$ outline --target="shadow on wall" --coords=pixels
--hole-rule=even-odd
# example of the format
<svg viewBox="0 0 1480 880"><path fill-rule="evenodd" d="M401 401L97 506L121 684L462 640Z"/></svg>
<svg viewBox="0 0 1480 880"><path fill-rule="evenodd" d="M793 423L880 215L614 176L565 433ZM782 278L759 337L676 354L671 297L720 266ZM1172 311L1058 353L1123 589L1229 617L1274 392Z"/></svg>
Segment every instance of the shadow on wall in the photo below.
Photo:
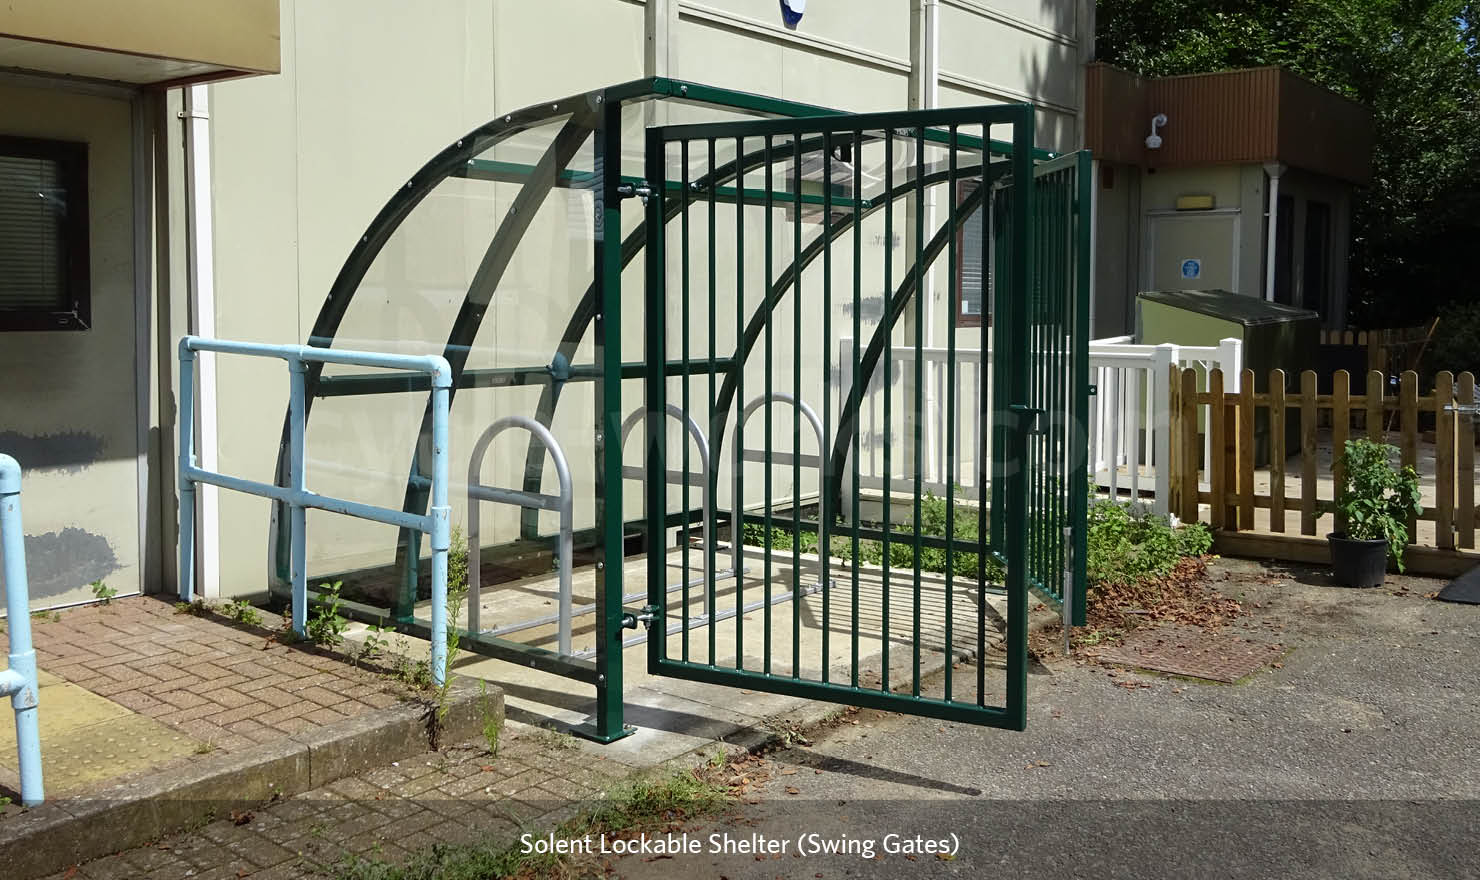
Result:
<svg viewBox="0 0 1480 880"><path fill-rule="evenodd" d="M30 597L34 600L66 594L81 586L107 577L120 569L114 550L105 537L70 525L60 531L26 536L24 545L27 564ZM71 474L97 463L103 456L104 445L102 437L84 432L62 432L48 435L32 436L4 430L0 435L0 449L11 455L28 471L54 470Z"/></svg>

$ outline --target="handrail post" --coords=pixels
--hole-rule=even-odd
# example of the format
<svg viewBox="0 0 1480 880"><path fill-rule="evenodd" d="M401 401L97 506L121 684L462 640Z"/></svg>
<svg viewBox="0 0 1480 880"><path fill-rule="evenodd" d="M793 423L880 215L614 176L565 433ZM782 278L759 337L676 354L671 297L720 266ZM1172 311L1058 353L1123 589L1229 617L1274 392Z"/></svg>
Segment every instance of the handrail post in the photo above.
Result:
<svg viewBox="0 0 1480 880"><path fill-rule="evenodd" d="M448 644L447 578L450 541L450 509L448 491L450 449L449 445L450 369L441 364L432 377L433 388L432 393L433 424L432 439L432 491L431 520L432 578L431 663L434 682L440 686L445 683L447 674Z"/></svg>
<svg viewBox="0 0 1480 880"><path fill-rule="evenodd" d="M31 633L28 587L20 502L21 474L19 464L8 455L0 454L0 553L3 557L8 631L8 668L0 678L0 695L9 694L15 714L18 760L23 806L38 806L44 797L39 737L37 668Z"/></svg>
<svg viewBox="0 0 1480 880"><path fill-rule="evenodd" d="M178 434L179 530L178 543L179 562L177 575L179 600L188 603L194 600L195 502L195 482L189 475L189 470L194 464L194 352L190 347L187 338L181 340L178 352L180 366L179 379L179 396L177 410Z"/></svg>
<svg viewBox="0 0 1480 880"><path fill-rule="evenodd" d="M306 510L301 503L301 495L306 489L305 464L306 454L305 431L305 387L306 365L301 358L289 357L290 383L290 429L289 486L295 497L290 503L291 569L291 607L293 632L301 639L307 635Z"/></svg>

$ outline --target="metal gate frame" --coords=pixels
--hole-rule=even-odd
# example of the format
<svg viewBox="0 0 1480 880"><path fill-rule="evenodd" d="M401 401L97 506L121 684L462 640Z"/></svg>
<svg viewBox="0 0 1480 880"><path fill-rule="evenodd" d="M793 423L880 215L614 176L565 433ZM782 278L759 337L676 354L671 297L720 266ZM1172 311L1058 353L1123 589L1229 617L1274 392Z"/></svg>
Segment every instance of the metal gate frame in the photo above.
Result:
<svg viewBox="0 0 1480 880"><path fill-rule="evenodd" d="M792 676L771 674L769 616L763 672L743 669L741 635L736 635L737 668L719 667L711 650L708 664L670 658L667 644L665 552L650 541L648 557L649 606L643 610L658 632L649 641L649 673L665 676L889 710L976 724L1022 730L1026 716L1026 623L1029 577L1026 563L1030 549L1027 529L1030 476L1025 467L1002 467L1002 461L1025 462L1028 457L1030 432L1036 431L1041 410L1036 408L1030 380L1032 350L1027 345L1011 343L1030 339L1035 264L1030 258L1035 239L1033 204L1036 186L1018 186L1008 210L1013 233L1006 258L1010 279L993 328L997 353L1007 352L997 376L1005 393L995 397L996 412L983 412L983 425L1003 426L1001 444L994 446L992 472L1000 481L1003 506L1001 555L1007 562L1006 590L1008 599L1006 700L1003 706L986 705L981 683L986 661L985 650L977 652L978 684L976 701L941 700L920 696L919 594L918 584L921 535L918 526L914 529L916 591L915 604L914 684L911 694L891 692L886 675L880 690L859 687L856 643L852 679L846 684L828 681L826 636L829 626L824 622L824 655L822 680L801 679L796 669L799 640L794 623ZM752 138L764 139L767 158L767 183L764 198L768 210L774 206L770 174L774 137L789 137L797 175L794 201L802 200L800 173L803 135L819 138L826 164L831 162L831 138L851 137L858 144L864 131L887 131L886 152L903 129L919 143L916 175L911 187L920 206L925 184L923 149L927 139L950 147L952 180L956 172L957 126L980 126L985 139L995 125L1009 125L1014 135L1005 173L1007 182L1033 182L1034 109L1031 104L756 121L660 126L647 129L646 176L648 184L645 320L644 328L646 363L662 365L670 364L667 337L665 254L668 189L666 182L667 144L682 143L684 179L677 188L684 209L693 198L688 178L688 142ZM649 369L644 385L649 427L645 460L649 474L664 474L668 471L667 434L662 418L667 409L667 369ZM650 539L665 533L667 496L664 480L647 481L648 532ZM984 199L990 182L987 143L977 143L982 153L979 205ZM819 524L833 521L828 501L836 496L840 487L823 485ZM999 484L989 478L984 448L977 455L980 485ZM970 212L970 203L949 210L949 237L954 247L956 215ZM757 316L767 325L777 295L773 287ZM925 248L918 235L914 273L917 279L925 262ZM728 401L723 394L714 405L714 420L723 423ZM743 371L746 351L737 351L728 370ZM893 327L887 295L892 285L887 276L887 257L885 327ZM691 366L686 345L677 372L685 375ZM979 622L985 616L985 592L978 588ZM799 286L800 266L793 266L791 281L794 292ZM819 548L824 568L822 584L827 589L826 548ZM800 218L796 222L796 253L801 254ZM987 322L982 323L983 351L987 350ZM793 466L799 466L800 448L792 452ZM858 273L854 270L855 306L858 295ZM831 186L823 186L825 202L831 198ZM732 522L733 540L738 540L738 522ZM824 206L824 217L830 215L831 203ZM886 192L885 200L892 201L896 193ZM920 405L916 398L917 435ZM884 618L889 619L887 591ZM829 603L823 599L824 621ZM920 501L915 499L917 524ZM800 298L794 297L800 318ZM860 532L855 515L853 532ZM800 340L800 322L794 330ZM934 244L932 258L941 247ZM769 266L770 240L766 242ZM818 238L826 243L827 232ZM855 596L854 615L859 607Z"/></svg>

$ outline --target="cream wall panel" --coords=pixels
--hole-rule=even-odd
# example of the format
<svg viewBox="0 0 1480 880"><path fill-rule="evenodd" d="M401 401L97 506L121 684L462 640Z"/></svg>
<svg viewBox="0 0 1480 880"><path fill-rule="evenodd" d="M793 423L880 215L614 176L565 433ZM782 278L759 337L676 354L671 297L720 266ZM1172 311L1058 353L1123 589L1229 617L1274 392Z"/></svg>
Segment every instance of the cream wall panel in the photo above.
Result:
<svg viewBox="0 0 1480 880"><path fill-rule="evenodd" d="M126 100L81 95L54 88L34 88L4 84L0 86L0 134L87 142L90 279L92 328L81 332L0 332L0 450L15 457L22 466L24 522L32 604L38 608L93 598L88 583L99 578L121 593L140 591L136 388L134 225L130 103Z"/></svg>
<svg viewBox="0 0 1480 880"><path fill-rule="evenodd" d="M908 98L908 71L888 69L859 60L840 57L798 44L731 30L683 18L676 33L677 75L693 81L858 112L896 110L906 106ZM903 25L908 30L907 16Z"/></svg>
<svg viewBox="0 0 1480 880"><path fill-rule="evenodd" d="M503 113L545 101L643 77L644 15L643 6L621 0L544 0L535 4L516 0L493 0L495 78L498 86L495 112Z"/></svg>
<svg viewBox="0 0 1480 880"><path fill-rule="evenodd" d="M777 3L772 0L707 0L700 2L679 1L680 16L717 22L730 21L734 24L757 26L794 35L800 40L820 41L863 52L886 56L907 63L910 55L911 3L894 0L851 0L847 2L818 2L809 4L800 27L794 32L785 30Z"/></svg>
<svg viewBox="0 0 1480 880"><path fill-rule="evenodd" d="M1077 105L1082 73L1077 63L1076 45L1047 38L1037 33L1008 26L999 21L956 6L942 5L940 47L943 76L959 75L977 87L999 91L1004 99L1020 100L1025 97L1038 102L1050 102L1069 111Z"/></svg>

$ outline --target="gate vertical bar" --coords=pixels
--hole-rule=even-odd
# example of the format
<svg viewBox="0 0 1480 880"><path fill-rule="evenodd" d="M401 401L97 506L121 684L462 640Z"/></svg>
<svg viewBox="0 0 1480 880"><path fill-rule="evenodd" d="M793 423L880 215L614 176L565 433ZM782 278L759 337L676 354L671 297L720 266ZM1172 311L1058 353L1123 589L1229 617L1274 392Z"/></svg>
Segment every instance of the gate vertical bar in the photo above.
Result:
<svg viewBox="0 0 1480 880"><path fill-rule="evenodd" d="M1031 415L1020 413L1008 433L1011 463L1007 469L1008 600L1009 605L1007 641L1008 657L1006 705L1008 716L1016 721L1016 729L1023 729L1026 712L1026 668L1021 659L1025 654L1027 603L1027 480L1023 468ZM1014 197L1011 222L1017 237L1010 252L1015 305L1026 306L1033 292L1032 238L1034 110L1030 104L1021 106L1013 130L1013 153L1011 159L1014 181ZM1026 345L1016 344L1007 353L1010 366L1010 401L1020 404L1028 402L1027 385L1030 354ZM1028 339L1028 309L1014 306L1011 315L1012 337L1020 341ZM999 414L1007 407L999 406Z"/></svg>
<svg viewBox="0 0 1480 880"><path fill-rule="evenodd" d="M921 658L921 628L922 520L923 432L925 390L924 375L924 299L930 292L925 289L925 249L924 178L925 128L922 124L917 130L915 141L914 198L915 256L913 270L915 282L914 301L914 332L913 354L914 362L912 404L914 495L912 517L913 594L912 613L913 626L912 651L912 695L920 696Z"/></svg>
<svg viewBox="0 0 1480 880"><path fill-rule="evenodd" d="M773 215L774 211L774 142L771 134L764 137L765 170L764 174L765 196L764 288L761 308L765 314L764 413L764 485L763 592L764 598L763 669L766 676L772 672L772 603L773 491L773 409L772 404L774 351L771 300L774 295Z"/></svg>
<svg viewBox="0 0 1480 880"><path fill-rule="evenodd" d="M860 523L860 409L863 391L860 385L860 360L863 344L861 327L862 225L861 205L862 197L862 131L854 130L852 134L852 191L854 199L853 232L853 277L851 303L853 341L850 347L851 361L850 393L854 424L852 432L851 471L851 566L851 668L850 683L855 690L859 685L859 616L860 594L859 569L860 540L858 530Z"/></svg>
<svg viewBox="0 0 1480 880"><path fill-rule="evenodd" d="M1087 625L1087 522L1088 494L1083 485L1075 486L1088 468L1089 365L1088 356L1090 337L1090 303L1093 281L1091 242L1093 231L1093 166L1090 151L1084 150L1079 153L1075 211L1076 283L1072 357L1073 417L1070 421L1070 446L1068 470L1072 551L1070 560L1072 592L1071 623L1080 626ZM1166 370L1162 370L1158 378L1153 375L1153 384L1166 382ZM1168 462L1158 464L1158 474L1168 469ZM1158 493L1158 503L1165 505L1165 496Z"/></svg>
<svg viewBox="0 0 1480 880"><path fill-rule="evenodd" d="M582 733L600 742L610 742L631 732L623 724L622 613L624 546L623 486L621 437L621 327L622 315L621 200L618 192L621 176L621 108L617 102L606 104L594 141L594 165L601 183L594 191L595 230L593 252L599 306L593 325L593 342L600 375L594 397L596 431L595 442L594 516L602 539L595 574L596 622L597 708L592 728Z"/></svg>
<svg viewBox="0 0 1480 880"><path fill-rule="evenodd" d="M708 308L707 312L708 332L708 410L710 418L706 437L718 438L717 430L722 423L716 409L717 293L716 235L717 207L714 175L716 160L716 140L712 137L707 140L708 172L706 178L710 182L708 188ZM707 512L708 520L705 541L706 572L708 573L706 610L710 618L707 628L709 665L716 665L716 627L713 622L716 609L716 548L717 528L715 503L718 496L718 465L712 460L706 477L708 496L712 501ZM741 568L737 564L733 570L737 585L741 577ZM736 182L737 193L741 182ZM738 538L738 531L731 540ZM711 449L715 442L711 438Z"/></svg>
<svg viewBox="0 0 1480 880"><path fill-rule="evenodd" d="M957 213L955 209L958 165L958 128L953 123L949 130L946 194L948 233L947 287L948 291L947 353L946 422L943 426L946 446L945 464L946 490L945 537L946 542L945 577L944 699L948 702L953 699L952 669L954 664L953 606L955 548L954 547L956 462L959 419L957 412L956 383L956 321L959 314L959 282L957 266ZM982 157L984 180L987 162L985 151ZM986 353L982 351L979 363L985 363ZM979 493L981 503L985 503L985 496ZM983 555L978 545L978 556ZM976 392L982 393L979 384Z"/></svg>
<svg viewBox="0 0 1480 880"><path fill-rule="evenodd" d="M824 445L819 451L820 492L818 542L821 571L822 607L821 674L824 684L830 681L831 576L830 567L831 553L830 530L836 514L831 508L833 494L828 482L831 477L831 469L826 457L831 446L832 429L831 422L833 393L831 346L832 278L832 166L833 136L829 131L823 137L823 283L822 298L823 412L822 416ZM854 193L853 201L856 221L861 194Z"/></svg>
<svg viewBox="0 0 1480 880"><path fill-rule="evenodd" d="M793 363L793 393L795 405L792 409L792 539L792 576L795 599L790 603L792 614L792 678L800 678L800 618L801 596L800 592L801 500L801 454L802 418L799 408L803 400L801 384L802 338L802 266L801 262L802 218L801 136L796 134L793 138L793 180L792 205L793 248L792 261L793 337L792 359ZM825 555L825 548L819 546L819 554Z"/></svg>
<svg viewBox="0 0 1480 880"><path fill-rule="evenodd" d="M678 196L681 207L681 298L680 309L682 370L681 375L681 408L685 419L690 418L690 284L689 273L690 239L689 140L682 140L680 144L680 176L681 186ZM682 612L681 653L685 663L690 659L690 577L689 572L691 507L690 502L690 438L685 431L682 436L681 470L683 475L680 489L683 514L680 526ZM661 177L654 182L655 189L666 194L665 178ZM705 569L706 581L711 580L712 571ZM657 198L661 204L665 196ZM706 518L708 505L704 506ZM668 479L665 473L661 480ZM712 614L712 607L707 610Z"/></svg>
<svg viewBox="0 0 1480 880"><path fill-rule="evenodd" d="M736 455L743 450L744 437L743 428L739 427L746 399L744 392L744 371L740 351L745 332L744 240L745 208L743 166L736 174L736 297L736 348L731 368L735 374ZM744 569L743 549L744 517L743 491L744 461L742 454L733 476L731 539L736 588L736 608L744 608ZM735 668L743 670L744 662L743 638L745 614L736 614L735 619ZM738 164L744 155L744 138L737 136L735 144L735 160Z"/></svg>
<svg viewBox="0 0 1480 880"><path fill-rule="evenodd" d="M648 611L653 614L647 643L650 666L667 657L667 622L664 618L667 588L666 556L667 458L666 394L667 390L666 289L665 236L659 232L664 222L666 191L666 148L659 129L649 129L646 147L646 175L651 191L647 202L646 221L650 230L645 255L644 357L649 367L644 376L645 435L644 460L648 478L645 482L647 520L646 529Z"/></svg>
<svg viewBox="0 0 1480 880"><path fill-rule="evenodd" d="M884 278L882 320L885 333L883 391L883 470L881 608L881 691L890 692L889 642L890 638L891 501L892 471L891 441L892 433L891 391L893 379L893 364L892 329L889 324L892 313L893 271L892 259L893 239L893 129L886 127L883 132L885 158L883 199L884 221Z"/></svg>

